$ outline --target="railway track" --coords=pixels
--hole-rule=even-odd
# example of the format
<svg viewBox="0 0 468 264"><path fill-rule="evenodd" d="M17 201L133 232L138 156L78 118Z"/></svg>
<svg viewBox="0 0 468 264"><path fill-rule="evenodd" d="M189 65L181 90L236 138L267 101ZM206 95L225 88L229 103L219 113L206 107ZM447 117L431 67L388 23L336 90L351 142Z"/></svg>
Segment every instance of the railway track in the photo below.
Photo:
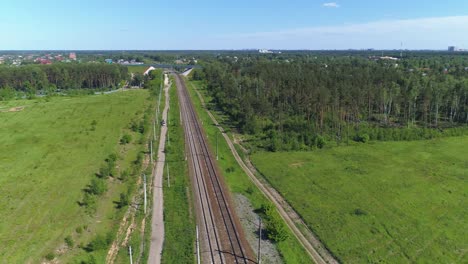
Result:
<svg viewBox="0 0 468 264"><path fill-rule="evenodd" d="M174 74L176 82L185 134L186 140L186 153L188 153L193 188L196 200L197 216L197 221L200 226L202 250L201 257L203 263L237 263L241 264L257 263L253 260L250 248L243 235L239 222L230 206L230 199L210 151L209 147L202 128L198 119L184 82L179 75Z"/></svg>

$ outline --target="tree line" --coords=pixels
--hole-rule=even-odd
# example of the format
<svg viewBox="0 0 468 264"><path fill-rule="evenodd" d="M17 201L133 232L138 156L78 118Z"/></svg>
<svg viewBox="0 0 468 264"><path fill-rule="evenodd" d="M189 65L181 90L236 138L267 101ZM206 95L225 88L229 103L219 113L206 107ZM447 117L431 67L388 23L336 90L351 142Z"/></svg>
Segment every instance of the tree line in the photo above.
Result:
<svg viewBox="0 0 468 264"><path fill-rule="evenodd" d="M7 91L19 91L27 93L35 93L38 91L54 91L58 89L64 90L73 89L95 89L114 88L119 86L120 82L129 78L128 69L123 66L112 64L112 65L96 63L72 64L33 65L29 65L17 67L0 67L0 90Z"/></svg>
<svg viewBox="0 0 468 264"><path fill-rule="evenodd" d="M327 140L339 143L350 140L364 141L368 139L387 140L409 140L464 133L459 127L468 124L468 78L467 61L458 61L455 66L449 67L437 57L410 59L399 62L350 57L330 57L313 60L303 55L302 59L275 61L260 58L220 59L205 64L203 70L194 71L192 78L196 80L203 80L216 106L229 115L234 123L242 132L254 135L263 140L263 146L271 150L286 149L305 149L324 145Z"/></svg>

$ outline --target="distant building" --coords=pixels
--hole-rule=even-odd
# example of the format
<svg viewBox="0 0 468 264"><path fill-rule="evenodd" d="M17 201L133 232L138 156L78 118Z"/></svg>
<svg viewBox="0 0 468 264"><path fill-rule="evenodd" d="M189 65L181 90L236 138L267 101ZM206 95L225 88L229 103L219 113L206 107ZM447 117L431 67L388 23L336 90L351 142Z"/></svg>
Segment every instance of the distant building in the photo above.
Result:
<svg viewBox="0 0 468 264"><path fill-rule="evenodd" d="M105 59L105 62L109 64L112 64L113 62L113 60L111 59Z"/></svg>
<svg viewBox="0 0 468 264"><path fill-rule="evenodd" d="M52 64L52 61L46 58L36 58L38 59L34 60L40 64L44 65L48 65Z"/></svg>
<svg viewBox="0 0 468 264"><path fill-rule="evenodd" d="M144 75L148 75L150 71L157 69L156 68L152 66L148 68L144 73Z"/></svg>
<svg viewBox="0 0 468 264"><path fill-rule="evenodd" d="M458 48L455 46L449 46L448 49L449 52L453 52L458 51Z"/></svg>
<svg viewBox="0 0 468 264"><path fill-rule="evenodd" d="M388 56L384 56L379 58L382 60L393 60L396 61L400 59L397 58Z"/></svg>
<svg viewBox="0 0 468 264"><path fill-rule="evenodd" d="M69 59L72 60L76 60L77 58L76 53L73 53L73 52L69 54Z"/></svg>
<svg viewBox="0 0 468 264"><path fill-rule="evenodd" d="M260 48L259 53L265 54L269 54L274 53L272 51L265 49L261 49Z"/></svg>

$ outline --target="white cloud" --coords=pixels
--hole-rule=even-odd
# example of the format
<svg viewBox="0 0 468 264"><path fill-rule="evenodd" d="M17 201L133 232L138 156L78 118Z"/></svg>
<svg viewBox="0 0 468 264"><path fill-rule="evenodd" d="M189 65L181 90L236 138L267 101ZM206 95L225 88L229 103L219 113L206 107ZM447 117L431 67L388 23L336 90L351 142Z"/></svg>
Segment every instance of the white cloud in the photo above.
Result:
<svg viewBox="0 0 468 264"><path fill-rule="evenodd" d="M468 16L450 16L448 17L439 17L393 20L384 20L365 23L349 24L330 26L319 26L304 28L289 29L276 31L224 36L220 36L213 43L217 42L220 46L228 48L265 47L283 49L321 49L376 48L389 49L400 48L401 41L406 49L445 49L449 44L468 48L468 35L463 33L468 31Z"/></svg>
<svg viewBox="0 0 468 264"><path fill-rule="evenodd" d="M335 2L328 2L330 3L325 3L324 2L323 7L334 8L338 8L341 6Z"/></svg>

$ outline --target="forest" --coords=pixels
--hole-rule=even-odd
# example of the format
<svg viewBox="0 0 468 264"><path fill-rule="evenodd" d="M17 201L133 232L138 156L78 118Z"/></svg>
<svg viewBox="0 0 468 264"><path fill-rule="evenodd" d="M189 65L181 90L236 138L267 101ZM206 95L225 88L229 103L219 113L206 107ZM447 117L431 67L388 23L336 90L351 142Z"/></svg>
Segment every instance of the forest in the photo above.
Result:
<svg viewBox="0 0 468 264"><path fill-rule="evenodd" d="M114 64L111 65L98 63L89 63L77 64L72 63L68 64L36 65L28 65L17 67L0 67L0 99L6 99L6 94L16 91L35 94L40 91L50 91L74 89L93 89L114 88L118 86L120 82L129 78L127 67Z"/></svg>
<svg viewBox="0 0 468 264"><path fill-rule="evenodd" d="M339 144L353 140L363 142L370 140L412 140L467 133L468 115L468 59L464 57L458 58L430 55L401 59L383 59L379 57L337 56L321 56L315 57L302 55L288 58L282 54L268 58L247 56L238 58L220 57L204 64L203 70L195 70L191 79L203 82L212 98L216 107L228 115L235 126L243 133L254 135L259 146L272 151L281 150L320 148L331 142Z"/></svg>

